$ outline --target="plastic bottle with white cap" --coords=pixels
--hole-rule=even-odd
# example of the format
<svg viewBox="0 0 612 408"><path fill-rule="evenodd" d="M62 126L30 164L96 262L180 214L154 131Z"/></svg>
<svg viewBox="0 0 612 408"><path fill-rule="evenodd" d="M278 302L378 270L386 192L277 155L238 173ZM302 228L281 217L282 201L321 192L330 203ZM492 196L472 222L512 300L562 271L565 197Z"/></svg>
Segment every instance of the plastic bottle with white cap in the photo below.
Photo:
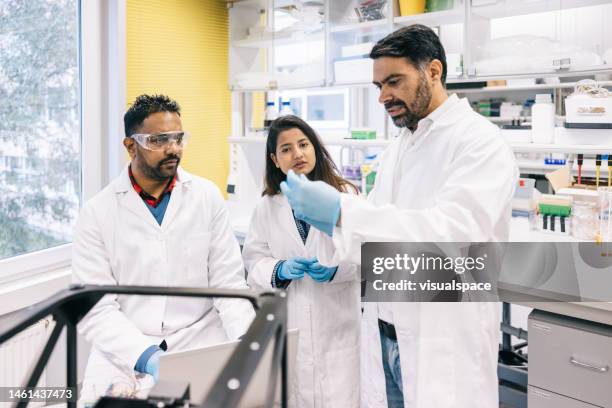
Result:
<svg viewBox="0 0 612 408"><path fill-rule="evenodd" d="M531 131L532 135L532 142L538 144L549 144L554 143L555 114L555 110L550 94L537 94L535 103L532 107L532 127Z"/></svg>

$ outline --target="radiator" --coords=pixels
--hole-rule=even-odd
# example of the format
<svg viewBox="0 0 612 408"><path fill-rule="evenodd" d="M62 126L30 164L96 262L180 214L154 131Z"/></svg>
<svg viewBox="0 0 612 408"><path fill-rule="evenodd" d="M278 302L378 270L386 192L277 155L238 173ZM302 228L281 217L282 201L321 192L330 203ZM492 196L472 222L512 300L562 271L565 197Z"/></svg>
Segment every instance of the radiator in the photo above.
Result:
<svg viewBox="0 0 612 408"><path fill-rule="evenodd" d="M54 321L50 318L46 318L33 325L6 342L0 345L0 387L14 387L24 385L25 377L30 373L32 365L36 360L40 354L54 326ZM46 369L41 375L38 386L46 386Z"/></svg>

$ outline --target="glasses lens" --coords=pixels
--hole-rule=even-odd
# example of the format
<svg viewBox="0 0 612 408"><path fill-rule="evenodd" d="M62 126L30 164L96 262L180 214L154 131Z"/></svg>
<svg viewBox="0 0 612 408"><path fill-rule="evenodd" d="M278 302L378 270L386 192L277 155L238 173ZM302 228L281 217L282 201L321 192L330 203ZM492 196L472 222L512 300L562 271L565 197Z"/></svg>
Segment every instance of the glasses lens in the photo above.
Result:
<svg viewBox="0 0 612 408"><path fill-rule="evenodd" d="M154 149L158 149L163 147L168 144L170 138L169 138L167 134L156 134L148 137L147 140L149 148Z"/></svg>
<svg viewBox="0 0 612 408"><path fill-rule="evenodd" d="M163 133L155 134L147 136L144 140L146 148L152 150L159 150L164 149L167 145L173 141L175 141L179 146L183 146L186 141L187 135L183 132L170 132L168 133Z"/></svg>

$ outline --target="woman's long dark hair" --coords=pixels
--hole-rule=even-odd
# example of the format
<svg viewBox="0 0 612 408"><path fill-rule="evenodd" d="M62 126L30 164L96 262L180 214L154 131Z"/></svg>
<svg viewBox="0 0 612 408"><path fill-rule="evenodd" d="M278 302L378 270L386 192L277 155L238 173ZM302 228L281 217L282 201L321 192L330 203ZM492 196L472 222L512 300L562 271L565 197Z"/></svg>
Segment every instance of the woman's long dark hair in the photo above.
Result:
<svg viewBox="0 0 612 408"><path fill-rule="evenodd" d="M322 144L314 129L303 120L296 116L292 115L286 115L278 118L271 123L266 144L266 157L265 186L262 195L268 195L272 196L280 193L280 183L286 179L286 175L275 164L271 157L271 154L276 154L277 143L279 135L284 131L296 128L300 130L308 138L314 149L315 153L316 161L314 169L306 176L313 181L323 181L342 192L346 192L350 187L357 193L357 188L352 184L340 176L338 169L334 163L329 153Z"/></svg>

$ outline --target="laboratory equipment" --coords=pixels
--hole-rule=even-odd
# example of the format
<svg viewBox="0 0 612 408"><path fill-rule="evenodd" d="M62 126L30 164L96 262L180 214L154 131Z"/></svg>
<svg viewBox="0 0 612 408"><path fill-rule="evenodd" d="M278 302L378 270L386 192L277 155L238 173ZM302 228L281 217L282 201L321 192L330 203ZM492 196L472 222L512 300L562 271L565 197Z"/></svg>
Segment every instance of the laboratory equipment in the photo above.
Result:
<svg viewBox="0 0 612 408"><path fill-rule="evenodd" d="M38 382L48 362L62 331L66 326L67 357L66 362L67 374L66 389L77 390L77 333L76 326L98 301L108 294L158 296L214 298L237 298L250 302L256 310L256 316L248 330L229 358L223 369L216 378L212 388L201 400L195 401L187 405L225 408L230 407L237 407L250 383L253 374L260 365L269 346L273 347L273 364L281 369L272 368L269 379L275 385L280 372L281 406L286 407L288 394L287 385L287 359L282 359L283 351L288 348L287 329L287 313L285 292L255 292L251 290L240 290L176 287L70 285L70 287L35 305L14 313L8 321L0 329L0 344L5 343L40 320L50 315L56 323L41 353L38 360L23 383L15 385L24 388L33 388ZM157 390L164 389L166 384L161 383L152 389L148 400L130 400L105 397L99 400L95 407L117 406L120 404L125 407L160 406L170 407L185 406L181 400L162 398ZM265 406L272 406L276 386L269 386L267 390ZM76 397L78 393L74 392L74 397L68 397L67 406L71 408L77 406ZM24 407L29 402L26 394L17 404ZM232 388L227 385L237 382L241 387ZM200 366L201 372L207 371L209 367ZM252 346L257 343L258 349Z"/></svg>
<svg viewBox="0 0 612 408"><path fill-rule="evenodd" d="M264 128L269 128L272 122L278 117L278 113L275 107L275 103L272 101L268 101L266 105L264 124Z"/></svg>
<svg viewBox="0 0 612 408"><path fill-rule="evenodd" d="M361 1L359 6L354 8L360 22L371 21L376 20L380 20L385 18L385 7L387 3L387 0L365 0Z"/></svg>
<svg viewBox="0 0 612 408"><path fill-rule="evenodd" d="M612 189L607 187L601 187L598 189L599 203L599 216L600 228L599 228L601 239L605 242L612 242Z"/></svg>
<svg viewBox="0 0 612 408"><path fill-rule="evenodd" d="M399 0L399 8L401 16L407 16L412 15L421 14L425 12L426 0Z"/></svg>
<svg viewBox="0 0 612 408"><path fill-rule="evenodd" d="M525 125L520 126L512 125L503 125L500 131L502 137L509 143L531 143L532 132L531 131L531 126Z"/></svg>
<svg viewBox="0 0 612 408"><path fill-rule="evenodd" d="M196 401L202 401L211 390L223 368L240 343L240 341L232 341L200 348L165 354L160 360L160 380L188 382L190 386L191 400ZM253 373L252 378L246 389L238 407L256 407L265 406L267 386L272 376L273 364L273 344L270 343L265 351L261 362ZM287 332L287 354L288 376L291 377L296 356L299 330L293 329ZM275 403L280 404L280 393L276 392ZM279 391L280 378L277 387ZM287 382L291 384L290 377Z"/></svg>
<svg viewBox="0 0 612 408"><path fill-rule="evenodd" d="M512 202L512 216L514 217L518 216L527 217L536 209L536 203L534 194L535 188L535 179L529 178L519 178Z"/></svg>
<svg viewBox="0 0 612 408"><path fill-rule="evenodd" d="M347 146L343 146L340 150L340 169L343 177L348 180L354 182L360 183L362 176L362 171L361 166L359 163L364 161L365 157L364 151L360 149ZM361 154L362 158L361 160L357 160L356 155L358 151ZM345 160L345 156L348 156L348 164L346 164ZM348 155L344 155L346 151L348 151Z"/></svg>
<svg viewBox="0 0 612 408"><path fill-rule="evenodd" d="M555 127L555 135L554 140L556 144L565 145L571 145L575 144L586 145L607 145L612 144L612 132L608 129L591 129L569 128L563 126Z"/></svg>
<svg viewBox="0 0 612 408"><path fill-rule="evenodd" d="M554 106L552 103L552 99L550 94L536 94L536 102L532 107L532 143L545 144L553 143L554 139Z"/></svg>
<svg viewBox="0 0 612 408"><path fill-rule="evenodd" d="M293 115L295 114L291 108L291 102L289 101L282 101L282 105L280 113L280 116Z"/></svg>
<svg viewBox="0 0 612 408"><path fill-rule="evenodd" d="M580 201L574 201L572 209L572 236L582 240L596 240L599 228L599 213L597 204L592 202Z"/></svg>
<svg viewBox="0 0 612 408"><path fill-rule="evenodd" d="M516 104L513 102L501 102L499 114L500 117L518 119L521 115L523 107L522 105Z"/></svg>
<svg viewBox="0 0 612 408"><path fill-rule="evenodd" d="M608 185L607 183L608 188L610 188L612 183L612 153L610 156L609 154L607 159L608 165Z"/></svg>
<svg viewBox="0 0 612 408"><path fill-rule="evenodd" d="M370 193L374 186L375 181L378 167L377 155L376 154L372 155L366 155L364 160L364 164L361 165L361 192L366 195Z"/></svg>
<svg viewBox="0 0 612 408"><path fill-rule="evenodd" d="M569 128L590 129L612 129L612 93L606 89L598 86L597 82L590 80L581 80L576 85L574 92L565 99L566 118L565 127Z"/></svg>
<svg viewBox="0 0 612 408"><path fill-rule="evenodd" d="M601 162L601 156L602 155L598 154L596 156L596 186L598 189L599 185L600 174Z"/></svg>
<svg viewBox="0 0 612 408"><path fill-rule="evenodd" d="M547 312L535 309L531 312L528 319L529 349L528 404L529 408L576 407L608 407L612 405L612 394L609 387L611 379L610 362L612 358L612 326Z"/></svg>
<svg viewBox="0 0 612 408"><path fill-rule="evenodd" d="M455 5L453 0L427 0L426 3L426 12L434 12L446 10L451 8Z"/></svg>
<svg viewBox="0 0 612 408"><path fill-rule="evenodd" d="M563 197L552 195L542 195L539 200L538 207L538 222L541 230L543 231L559 233L565 235L569 235L571 228L571 221L570 217L572 210L572 197Z"/></svg>
<svg viewBox="0 0 612 408"><path fill-rule="evenodd" d="M351 138L354 139L376 139L376 130L372 129L364 128L352 128L351 131Z"/></svg>

